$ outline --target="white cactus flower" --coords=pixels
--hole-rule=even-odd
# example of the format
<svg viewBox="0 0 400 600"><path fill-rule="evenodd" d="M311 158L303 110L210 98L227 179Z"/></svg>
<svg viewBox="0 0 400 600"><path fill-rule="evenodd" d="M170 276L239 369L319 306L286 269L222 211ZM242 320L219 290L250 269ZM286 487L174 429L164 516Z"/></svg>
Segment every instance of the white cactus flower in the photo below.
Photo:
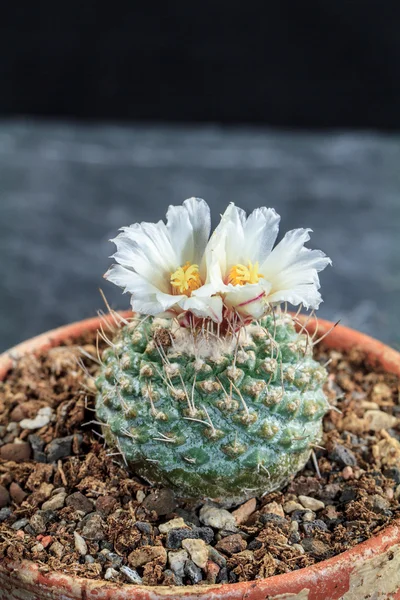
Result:
<svg viewBox="0 0 400 600"><path fill-rule="evenodd" d="M170 206L167 213L167 222L133 224L128 227L123 227L120 234L113 241L118 249L113 256L117 264L112 265L103 277L119 286L132 295L131 302L133 310L145 314L156 316L178 316L187 310L198 317L211 319L217 322L222 321L222 298L212 293L212 286L207 285L208 293L197 295L207 278L204 256L211 229L210 209L204 199L190 198L184 202L182 206Z"/></svg>
<svg viewBox="0 0 400 600"><path fill-rule="evenodd" d="M223 215L206 248L207 279L205 284L196 294L206 296L217 291L223 295L224 306L245 318L260 318L268 309L270 305L287 302L293 305L303 304L305 308L317 308L322 300L319 290L319 280L318 273L332 262L322 251L306 249L304 245L310 238L309 233L310 229L296 229L288 232L277 246L273 248L278 234L280 217L273 209L263 207L255 210L246 219L246 213L231 202Z"/></svg>

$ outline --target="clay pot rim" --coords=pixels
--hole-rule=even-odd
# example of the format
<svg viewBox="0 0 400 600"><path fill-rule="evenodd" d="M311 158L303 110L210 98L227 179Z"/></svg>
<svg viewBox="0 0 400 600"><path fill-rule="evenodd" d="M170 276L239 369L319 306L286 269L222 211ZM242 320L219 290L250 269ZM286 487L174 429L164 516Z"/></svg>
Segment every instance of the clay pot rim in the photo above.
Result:
<svg viewBox="0 0 400 600"><path fill-rule="evenodd" d="M269 594L281 594L284 590L297 588L299 593L317 577L321 578L323 571L336 571L340 565L350 565L360 558L367 559L379 555L387 550L395 543L400 544L400 517L375 536L338 555L305 568L259 580L228 584L205 584L190 586L149 586L130 584L121 584L72 576L56 571L40 571L39 565L33 561L25 560L18 562L5 559L0 566L1 571L4 567L18 579L27 583L58 588L62 585L71 590L79 588L86 591L103 591L107 594L115 592L118 598L135 599L144 598L161 599L171 594L175 597L213 595L214 590L218 597L242 597L236 595L255 588ZM58 346L64 339L74 339L84 332L96 330L104 317L95 317L72 323L49 331L22 342L0 355L0 380L4 379L15 359L25 354ZM327 346L340 350L347 350L353 347L360 347L368 354L370 359L387 371L400 375L400 353L371 337L347 327L339 325L324 339ZM318 337L334 327L333 323L320 319L312 319L307 324L307 329L312 335L318 328ZM132 316L130 310L119 313L125 317ZM301 320L305 322L306 318L300 315Z"/></svg>

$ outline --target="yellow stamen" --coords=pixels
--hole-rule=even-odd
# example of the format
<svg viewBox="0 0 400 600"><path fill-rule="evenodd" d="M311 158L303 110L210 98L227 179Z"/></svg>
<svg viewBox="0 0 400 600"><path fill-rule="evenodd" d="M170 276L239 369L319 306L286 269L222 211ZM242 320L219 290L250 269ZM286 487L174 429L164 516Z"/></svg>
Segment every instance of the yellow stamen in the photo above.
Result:
<svg viewBox="0 0 400 600"><path fill-rule="evenodd" d="M176 295L179 294L183 294L190 297L192 292L202 286L202 282L199 273L199 268L197 264L190 264L190 262L186 262L183 266L179 267L175 272L171 273L170 280L172 288L172 293Z"/></svg>
<svg viewBox="0 0 400 600"><path fill-rule="evenodd" d="M253 265L251 261L248 261L248 265L247 267L242 264L238 264L233 266L230 271L228 275L228 283L235 285L244 285L248 283L254 284L258 282L260 278L264 278L264 275L258 272L259 264L257 260Z"/></svg>

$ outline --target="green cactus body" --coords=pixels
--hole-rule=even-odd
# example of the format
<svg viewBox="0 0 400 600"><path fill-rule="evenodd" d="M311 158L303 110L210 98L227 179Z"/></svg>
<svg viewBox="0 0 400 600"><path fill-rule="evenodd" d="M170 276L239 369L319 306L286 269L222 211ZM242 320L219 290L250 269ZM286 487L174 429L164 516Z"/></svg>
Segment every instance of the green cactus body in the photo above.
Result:
<svg viewBox="0 0 400 600"><path fill-rule="evenodd" d="M214 333L196 332L178 326L171 320L149 318L134 322L121 328L112 345L104 351L102 366L96 382L98 390L96 408L108 444L118 449L133 472L153 483L163 484L182 496L212 498L228 506L282 487L307 463L312 447L321 439L322 419L329 406L322 387L327 375L326 370L312 358L312 344L305 333L298 334L289 315L277 312L241 329L238 336L218 336Z"/></svg>

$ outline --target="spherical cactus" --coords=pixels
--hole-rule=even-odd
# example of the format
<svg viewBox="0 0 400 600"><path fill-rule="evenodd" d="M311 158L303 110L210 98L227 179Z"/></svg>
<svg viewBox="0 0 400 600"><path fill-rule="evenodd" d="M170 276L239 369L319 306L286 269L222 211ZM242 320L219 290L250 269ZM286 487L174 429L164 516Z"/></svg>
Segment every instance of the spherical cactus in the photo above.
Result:
<svg viewBox="0 0 400 600"><path fill-rule="evenodd" d="M193 497L209 497L228 505L280 488L308 461L312 447L321 439L322 419L329 407L322 388L327 375L325 369L312 358L312 343L306 333L297 333L292 319L288 314L271 312L267 317L241 328L238 334L218 336L216 326L193 334L192 329L182 327L171 320L155 318L140 319L122 327L110 346L102 355L103 364L96 382L98 390L96 408L108 444L116 447L132 470L150 482L163 484L175 490L178 495Z"/></svg>
<svg viewBox="0 0 400 600"><path fill-rule="evenodd" d="M132 307L138 317L121 328L104 353L97 383L96 411L107 443L115 447L130 468L150 482L167 486L184 496L215 499L227 506L281 487L307 463L312 448L321 438L323 416L329 407L322 388L327 372L312 357L313 343L303 329L296 333L294 321L280 306L284 302L316 309L321 301L318 273L331 262L321 251L308 249L304 245L309 239L309 229L292 230L273 248L279 230L279 217L273 208L257 208L247 219L244 211L230 203L212 235L210 209L202 199L190 198L179 207L169 206L166 222L135 224L124 228L114 241L117 247L115 261L104 277L131 294Z"/></svg>

